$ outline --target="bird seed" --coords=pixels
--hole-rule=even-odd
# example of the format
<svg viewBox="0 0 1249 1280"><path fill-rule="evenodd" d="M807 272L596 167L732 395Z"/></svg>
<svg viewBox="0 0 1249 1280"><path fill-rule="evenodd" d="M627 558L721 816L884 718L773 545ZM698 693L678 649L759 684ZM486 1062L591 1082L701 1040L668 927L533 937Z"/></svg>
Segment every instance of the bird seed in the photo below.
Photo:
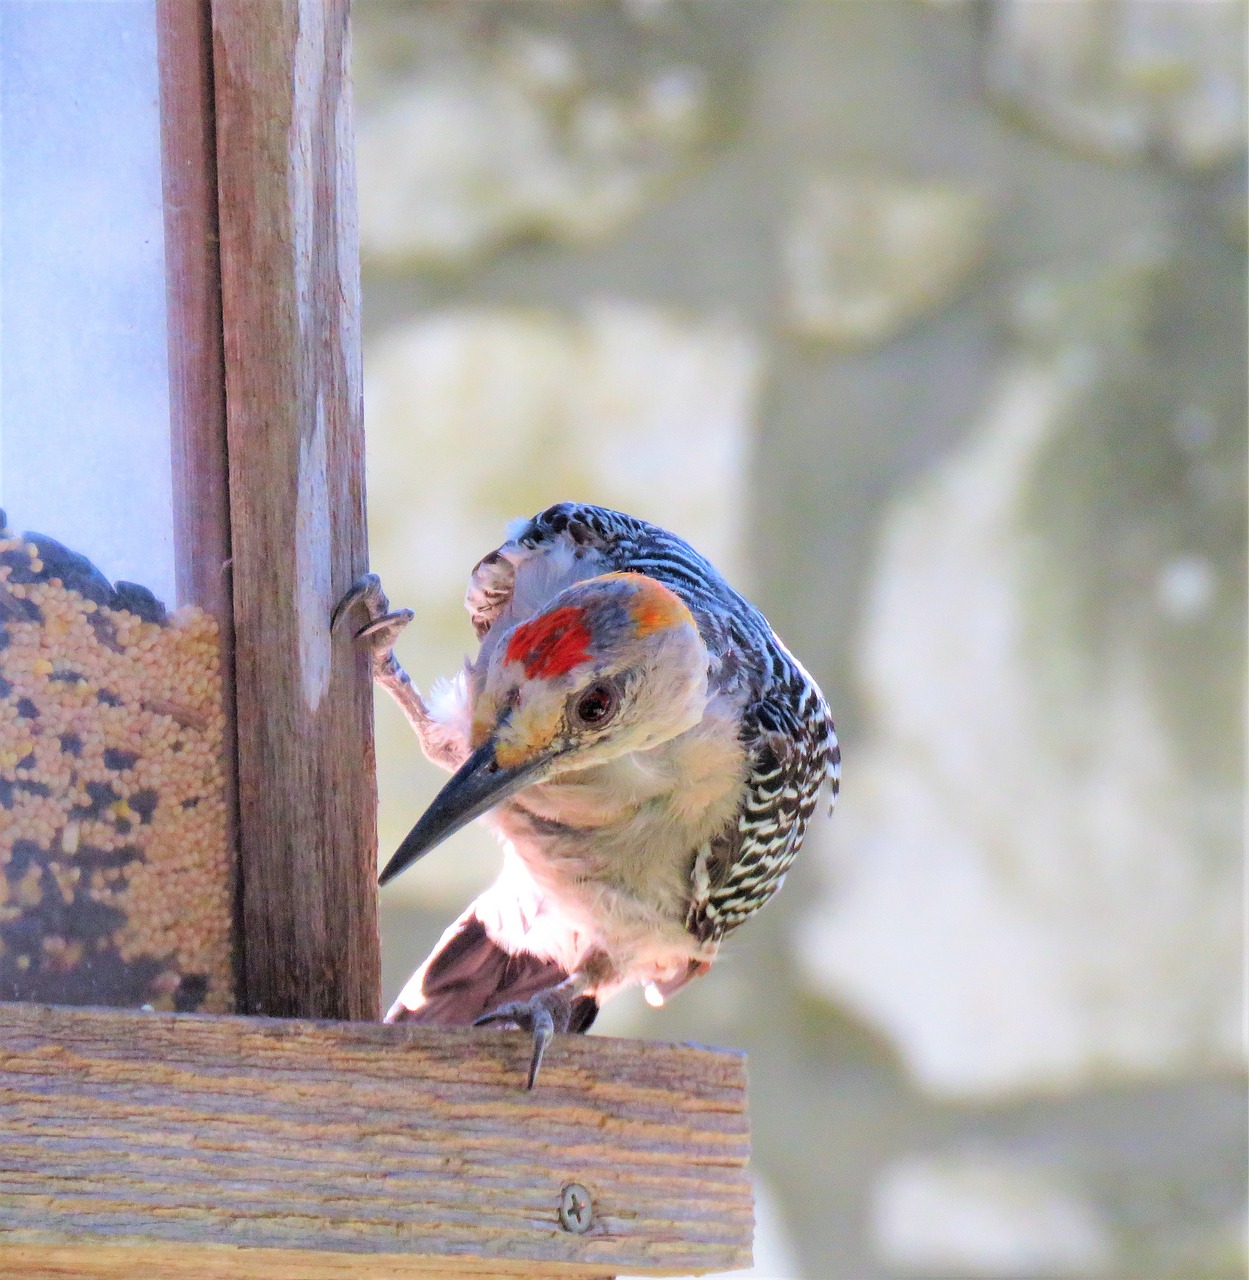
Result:
<svg viewBox="0 0 1249 1280"><path fill-rule="evenodd" d="M88 559L39 534L13 534L0 512L0 999L224 1012L234 1009L231 933L235 854L229 843L220 640L216 619L195 605L168 612L148 588L132 583L111 584Z"/></svg>

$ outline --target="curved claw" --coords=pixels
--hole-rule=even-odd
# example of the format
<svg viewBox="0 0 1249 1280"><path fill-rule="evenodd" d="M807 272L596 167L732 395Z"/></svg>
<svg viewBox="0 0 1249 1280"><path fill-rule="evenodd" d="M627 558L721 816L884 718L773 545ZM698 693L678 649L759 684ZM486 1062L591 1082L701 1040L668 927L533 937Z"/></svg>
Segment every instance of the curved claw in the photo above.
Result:
<svg viewBox="0 0 1249 1280"><path fill-rule="evenodd" d="M544 1010L534 1021L531 1060L527 1076L526 1088L530 1091L534 1088L546 1049L554 1036L554 1023L549 1013Z"/></svg>
<svg viewBox="0 0 1249 1280"><path fill-rule="evenodd" d="M388 602L381 588L380 579L375 573L367 573L357 578L336 605L331 616L331 629L337 629L343 619L357 604L375 601L380 605L379 612L385 612L389 607Z"/></svg>
<svg viewBox="0 0 1249 1280"><path fill-rule="evenodd" d="M336 629L347 615L361 605L367 610L369 620L352 634L356 641L367 641L371 649L380 650L391 646L395 637L412 621L414 614L411 609L390 610L388 598L382 588L379 577L374 573L366 573L357 579L336 606L331 616L331 630Z"/></svg>
<svg viewBox="0 0 1249 1280"><path fill-rule="evenodd" d="M540 992L527 1002L515 1002L504 1005L476 1019L473 1025L480 1026L498 1022L511 1022L520 1030L529 1031L534 1037L526 1087L529 1091L534 1088L545 1053L557 1030L567 1030L567 1016L561 1017L566 1003L561 997L551 1002L549 992Z"/></svg>

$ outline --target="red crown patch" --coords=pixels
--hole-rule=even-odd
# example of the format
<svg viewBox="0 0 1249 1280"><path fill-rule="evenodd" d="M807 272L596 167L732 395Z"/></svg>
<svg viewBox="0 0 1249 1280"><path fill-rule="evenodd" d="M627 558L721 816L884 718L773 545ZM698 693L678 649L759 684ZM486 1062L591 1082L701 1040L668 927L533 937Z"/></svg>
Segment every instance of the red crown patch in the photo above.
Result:
<svg viewBox="0 0 1249 1280"><path fill-rule="evenodd" d="M505 655L508 662L522 662L527 679L549 679L563 675L590 659L591 632L585 621L585 610L568 604L522 624L516 628L509 640Z"/></svg>

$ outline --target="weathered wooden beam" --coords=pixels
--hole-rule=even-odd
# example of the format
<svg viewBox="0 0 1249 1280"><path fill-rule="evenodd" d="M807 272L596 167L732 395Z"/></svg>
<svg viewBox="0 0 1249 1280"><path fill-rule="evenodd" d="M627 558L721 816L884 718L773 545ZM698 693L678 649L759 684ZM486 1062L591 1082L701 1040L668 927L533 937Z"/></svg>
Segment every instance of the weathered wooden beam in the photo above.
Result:
<svg viewBox="0 0 1249 1280"><path fill-rule="evenodd" d="M677 1275L749 1266L752 1222L744 1060L740 1055L695 1047L584 1037L557 1037L533 1093L521 1089L530 1043L522 1033L0 1005L0 1273L35 1280L51 1276L284 1277L560 1276ZM571 1181L585 1185L592 1197L592 1223L585 1235L564 1230L557 1215L562 1188Z"/></svg>
<svg viewBox="0 0 1249 1280"><path fill-rule="evenodd" d="M380 968L376 913L376 791L372 739L372 696L367 664L346 635L330 636L332 607L367 565L357 243L347 0L211 0L232 550L244 969L243 1009L268 1015L369 1019L379 1016Z"/></svg>
<svg viewBox="0 0 1249 1280"><path fill-rule="evenodd" d="M156 0L156 20L159 79L171 447L177 604L196 603L214 616L218 629L225 723L223 738L227 842L233 856L238 847L234 657L234 624L229 521L228 464L218 218L210 0ZM243 963L236 878L232 945L235 992L242 987Z"/></svg>
<svg viewBox="0 0 1249 1280"><path fill-rule="evenodd" d="M172 466L178 604L193 600L217 617L229 662L232 648L228 475L213 91L210 0L157 0L156 17L159 69Z"/></svg>

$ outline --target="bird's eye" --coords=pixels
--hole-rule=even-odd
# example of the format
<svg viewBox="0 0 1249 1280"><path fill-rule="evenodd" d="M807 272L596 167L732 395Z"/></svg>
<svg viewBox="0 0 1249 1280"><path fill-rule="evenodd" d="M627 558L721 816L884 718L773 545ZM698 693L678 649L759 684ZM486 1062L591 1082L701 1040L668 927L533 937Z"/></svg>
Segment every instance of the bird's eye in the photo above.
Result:
<svg viewBox="0 0 1249 1280"><path fill-rule="evenodd" d="M591 686L578 697L574 707L574 716L577 722L586 727L598 727L610 720L618 708L619 700L617 692L613 686L605 682L597 682Z"/></svg>

